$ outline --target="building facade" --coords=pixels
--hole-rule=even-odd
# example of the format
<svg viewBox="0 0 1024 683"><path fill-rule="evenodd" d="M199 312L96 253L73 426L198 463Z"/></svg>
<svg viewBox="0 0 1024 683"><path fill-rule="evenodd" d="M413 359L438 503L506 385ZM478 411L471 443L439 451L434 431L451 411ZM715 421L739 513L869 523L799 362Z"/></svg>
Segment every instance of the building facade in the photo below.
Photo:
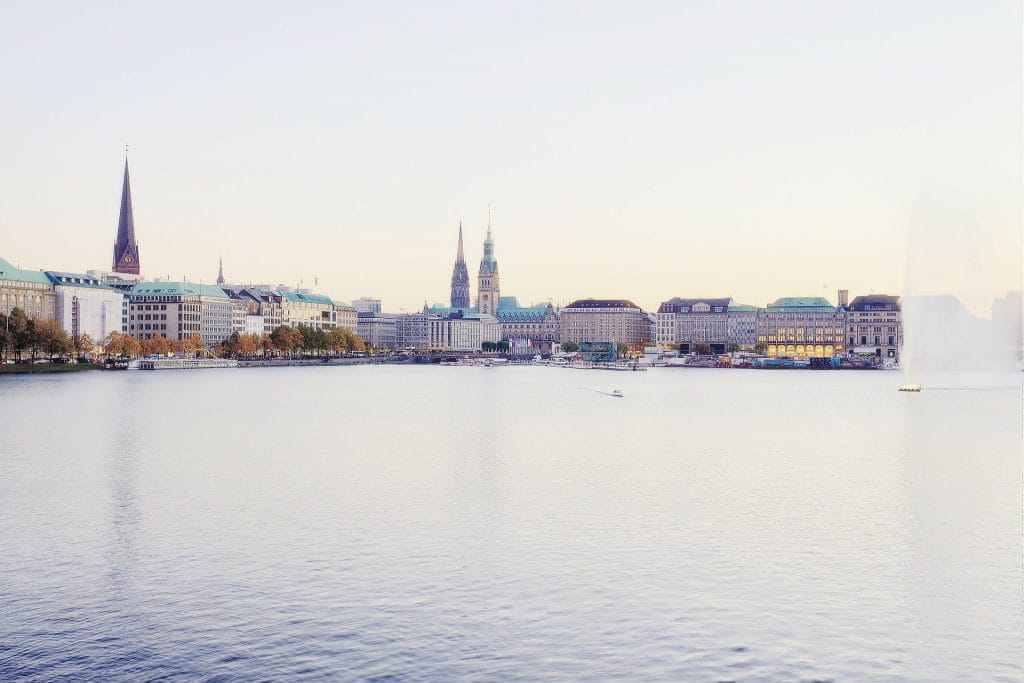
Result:
<svg viewBox="0 0 1024 683"><path fill-rule="evenodd" d="M47 271L46 275L54 285L55 297L54 315L59 325L76 341L86 334L96 342L100 342L113 331L122 332L122 314L126 297L121 291L103 284L97 277L83 274Z"/></svg>
<svg viewBox="0 0 1024 683"><path fill-rule="evenodd" d="M500 297L496 317L500 325L501 339L509 342L510 351L514 354L550 353L553 344L559 341L559 321L557 313L551 303L541 304L529 307L520 307L515 297Z"/></svg>
<svg viewBox="0 0 1024 683"><path fill-rule="evenodd" d="M53 282L44 272L21 270L0 257L0 311L8 315L15 308L22 309L29 318L55 319L56 296Z"/></svg>
<svg viewBox="0 0 1024 683"><path fill-rule="evenodd" d="M423 350L429 348L429 324L430 314L425 311L419 313L401 314L396 317L396 348L410 350Z"/></svg>
<svg viewBox="0 0 1024 683"><path fill-rule="evenodd" d="M381 300L368 297L362 297L352 301L352 306L358 314L367 312L372 313L380 313L382 310Z"/></svg>
<svg viewBox="0 0 1024 683"><path fill-rule="evenodd" d="M368 312L359 312L357 316L357 333L363 340L368 348L385 349L395 349L397 345L397 316L391 314Z"/></svg>
<svg viewBox="0 0 1024 683"><path fill-rule="evenodd" d="M849 353L871 353L885 362L897 364L902 344L902 321L901 302L898 296L879 294L855 297L846 310L847 348Z"/></svg>
<svg viewBox="0 0 1024 683"><path fill-rule="evenodd" d="M290 291L281 293L282 324L294 327L304 326L326 330L333 328L336 323L336 315L335 304L328 296Z"/></svg>
<svg viewBox="0 0 1024 683"><path fill-rule="evenodd" d="M336 317L335 322L338 327L343 327L353 332L357 332L357 311L353 306L339 302L335 302L335 313Z"/></svg>
<svg viewBox="0 0 1024 683"><path fill-rule="evenodd" d="M767 355L774 357L814 358L841 355L844 350L844 332L846 325L846 314L842 308L832 306L827 300L821 297L794 297L778 299L758 313L757 332L758 344L764 344Z"/></svg>
<svg viewBox="0 0 1024 683"><path fill-rule="evenodd" d="M559 316L559 341L583 342L610 341L636 346L651 342L651 328L648 316L640 307L628 300L604 299L582 299L573 302L561 310Z"/></svg>
<svg viewBox="0 0 1024 683"><path fill-rule="evenodd" d="M501 338L501 327L497 319L487 314L477 313L464 313L457 311L443 316L431 316L428 321L429 333L429 349L437 351L462 351L467 352L480 351L484 342L498 342Z"/></svg>
<svg viewBox="0 0 1024 683"><path fill-rule="evenodd" d="M135 285L128 295L128 334L140 339L150 339L158 335L163 335L170 339L184 340L199 332L208 348L224 341L235 331L232 324L234 305L228 294L217 286L182 282L143 282Z"/></svg>
<svg viewBox="0 0 1024 683"><path fill-rule="evenodd" d="M730 304L728 309L727 328L727 348L734 345L745 351L752 351L757 343L757 323L758 309L754 306L739 304Z"/></svg>

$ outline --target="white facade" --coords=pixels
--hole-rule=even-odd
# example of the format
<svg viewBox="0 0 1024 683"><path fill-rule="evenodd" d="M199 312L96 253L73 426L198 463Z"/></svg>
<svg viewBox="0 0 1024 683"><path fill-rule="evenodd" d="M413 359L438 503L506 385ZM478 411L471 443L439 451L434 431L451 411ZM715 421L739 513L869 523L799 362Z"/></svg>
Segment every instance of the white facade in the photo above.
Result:
<svg viewBox="0 0 1024 683"><path fill-rule="evenodd" d="M480 351L484 342L498 342L501 338L501 326L497 319L492 316L483 314L464 317L453 317L433 318L428 321L429 329L429 346L431 350L450 351Z"/></svg>
<svg viewBox="0 0 1024 683"><path fill-rule="evenodd" d="M248 314L245 317L244 333L249 334L254 334L258 336L264 332L265 318L261 315Z"/></svg>
<svg viewBox="0 0 1024 683"><path fill-rule="evenodd" d="M101 285L98 280L89 276L64 273L47 273L55 285L55 318L59 325L75 340L86 334L98 343L113 331L122 331L122 314L125 298L123 293L115 289Z"/></svg>

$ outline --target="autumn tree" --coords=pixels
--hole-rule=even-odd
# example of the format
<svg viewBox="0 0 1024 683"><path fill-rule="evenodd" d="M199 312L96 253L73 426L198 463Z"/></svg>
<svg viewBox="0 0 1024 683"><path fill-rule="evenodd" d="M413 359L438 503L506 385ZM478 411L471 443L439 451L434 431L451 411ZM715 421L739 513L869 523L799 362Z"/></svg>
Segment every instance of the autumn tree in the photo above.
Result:
<svg viewBox="0 0 1024 683"><path fill-rule="evenodd" d="M63 355L71 353L73 346L69 335L54 319L36 319L32 321L32 341L33 357L36 350L41 351L49 356Z"/></svg>
<svg viewBox="0 0 1024 683"><path fill-rule="evenodd" d="M24 351L30 348L32 342L30 326L31 321L25 313L23 309L15 307L11 311L5 326L9 332L10 336L10 345L15 354L16 359L20 362Z"/></svg>
<svg viewBox="0 0 1024 683"><path fill-rule="evenodd" d="M74 343L76 353L83 355L90 355L94 352L96 344L88 333L82 333Z"/></svg>
<svg viewBox="0 0 1024 683"><path fill-rule="evenodd" d="M207 348L202 336L199 332L194 332L191 336L185 339L183 345L183 349L186 354L193 354L202 351L206 351Z"/></svg>
<svg viewBox="0 0 1024 683"><path fill-rule="evenodd" d="M260 349L260 337L254 334L243 334L238 337L235 353L248 357L256 354Z"/></svg>

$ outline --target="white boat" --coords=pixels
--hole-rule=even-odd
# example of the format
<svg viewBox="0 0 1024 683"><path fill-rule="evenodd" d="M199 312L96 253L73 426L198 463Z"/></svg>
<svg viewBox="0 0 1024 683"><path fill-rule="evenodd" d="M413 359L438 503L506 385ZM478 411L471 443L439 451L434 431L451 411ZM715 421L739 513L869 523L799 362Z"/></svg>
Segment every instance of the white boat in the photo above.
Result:
<svg viewBox="0 0 1024 683"><path fill-rule="evenodd" d="M920 384L907 384L900 387L899 390L901 392L911 392L915 393L920 392L922 388Z"/></svg>
<svg viewBox="0 0 1024 683"><path fill-rule="evenodd" d="M610 395L614 397L624 397L624 395L622 391L618 389L614 389L611 393Z"/></svg>

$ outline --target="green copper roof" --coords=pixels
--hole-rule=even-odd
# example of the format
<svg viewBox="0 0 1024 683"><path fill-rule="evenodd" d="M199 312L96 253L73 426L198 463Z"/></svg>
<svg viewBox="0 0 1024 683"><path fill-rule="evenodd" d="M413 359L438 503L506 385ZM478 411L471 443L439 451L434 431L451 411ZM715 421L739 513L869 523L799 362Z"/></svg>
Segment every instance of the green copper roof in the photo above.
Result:
<svg viewBox="0 0 1024 683"><path fill-rule="evenodd" d="M827 300L822 297L783 297L768 305L767 310L774 312L835 312L837 309L830 304Z"/></svg>
<svg viewBox="0 0 1024 683"><path fill-rule="evenodd" d="M733 304L728 307L729 312L740 313L747 312L745 313L757 312L758 308L755 306L740 304Z"/></svg>
<svg viewBox="0 0 1024 683"><path fill-rule="evenodd" d="M280 295L287 301L311 303L327 305L333 307L335 302L325 295L315 294L307 294L292 292L285 292Z"/></svg>
<svg viewBox="0 0 1024 683"><path fill-rule="evenodd" d="M31 271L20 269L0 257L0 279L4 279L48 285L52 285L52 283L45 273L37 271Z"/></svg>
<svg viewBox="0 0 1024 683"><path fill-rule="evenodd" d="M203 296L229 298L227 293L218 286L183 282L140 282L131 289L130 295L154 295L177 296L185 295L194 296Z"/></svg>

